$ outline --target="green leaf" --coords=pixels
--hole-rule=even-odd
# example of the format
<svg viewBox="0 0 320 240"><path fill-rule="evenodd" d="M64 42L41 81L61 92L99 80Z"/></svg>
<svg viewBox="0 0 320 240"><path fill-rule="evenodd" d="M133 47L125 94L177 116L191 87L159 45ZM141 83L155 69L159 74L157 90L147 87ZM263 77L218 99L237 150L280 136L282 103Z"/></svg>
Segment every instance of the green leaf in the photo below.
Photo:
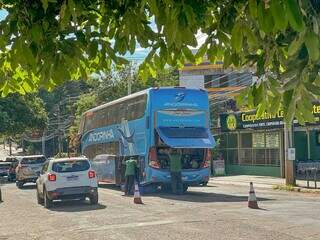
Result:
<svg viewBox="0 0 320 240"><path fill-rule="evenodd" d="M299 83L299 77L297 76L293 77L295 78L290 79L286 82L282 88L285 91L291 90L295 88L296 88Z"/></svg>
<svg viewBox="0 0 320 240"><path fill-rule="evenodd" d="M235 97L236 98L237 106L240 107L244 106L245 103L247 99L248 93L248 91L249 93L248 88L247 88L243 90L241 90L240 94Z"/></svg>
<svg viewBox="0 0 320 240"><path fill-rule="evenodd" d="M249 12L252 17L256 18L257 16L257 0L249 0Z"/></svg>
<svg viewBox="0 0 320 240"><path fill-rule="evenodd" d="M61 20L64 18L66 9L67 9L66 0L64 0L62 5L61 6L59 14Z"/></svg>
<svg viewBox="0 0 320 240"><path fill-rule="evenodd" d="M185 45L182 49L183 53L187 60L191 62L192 63L196 62L195 61L195 58L191 50L186 46Z"/></svg>
<svg viewBox="0 0 320 240"><path fill-rule="evenodd" d="M278 30L283 31L287 28L288 21L284 7L279 0L272 0L270 5L270 9L275 23L275 26Z"/></svg>
<svg viewBox="0 0 320 240"><path fill-rule="evenodd" d="M305 27L305 23L304 22L300 11L300 7L297 0L286 0L286 6L288 17L289 22L291 26L294 30L299 32L303 31Z"/></svg>
<svg viewBox="0 0 320 240"><path fill-rule="evenodd" d="M136 41L134 37L133 37L131 37L129 44L129 50L132 55L135 51L136 43Z"/></svg>
<svg viewBox="0 0 320 240"><path fill-rule="evenodd" d="M316 32L314 33L318 35L319 33L319 27L317 18L314 16L312 18L313 27L313 31Z"/></svg>
<svg viewBox="0 0 320 240"><path fill-rule="evenodd" d="M70 11L73 18L73 22L74 20L76 23L77 19L76 11L75 6L76 8L74 1L72 0L68 0L68 7Z"/></svg>
<svg viewBox="0 0 320 240"><path fill-rule="evenodd" d="M159 13L158 7L157 5L157 1L155 0L148 0L149 6L151 11L154 15L158 15Z"/></svg>
<svg viewBox="0 0 320 240"><path fill-rule="evenodd" d="M266 105L264 100L263 102L258 105L257 111L256 115L259 116L263 116L261 115L265 112L266 108Z"/></svg>
<svg viewBox="0 0 320 240"><path fill-rule="evenodd" d="M311 123L314 123L315 119L314 120L314 115L312 113L312 105L310 101L309 102L307 98L302 98L302 100L298 101L297 105L298 109L303 115L304 120Z"/></svg>
<svg viewBox="0 0 320 240"><path fill-rule="evenodd" d="M235 24L232 30L231 44L232 46L238 54L241 51L243 39L243 36L241 22L240 24L239 22Z"/></svg>
<svg viewBox="0 0 320 240"><path fill-rule="evenodd" d="M316 95L320 96L320 87L317 86L311 83L305 83L305 86L307 90Z"/></svg>
<svg viewBox="0 0 320 240"><path fill-rule="evenodd" d="M202 61L202 59L205 54L207 50L207 45L205 42L197 51L197 52L195 56L195 58L196 64L200 64Z"/></svg>
<svg viewBox="0 0 320 240"><path fill-rule="evenodd" d="M215 44L211 44L211 45L207 52L208 58L209 59L211 63L215 63L217 58L217 50L218 50L216 45Z"/></svg>
<svg viewBox="0 0 320 240"><path fill-rule="evenodd" d="M287 102L288 106L286 111L285 112L285 120L287 124L291 124L294 118L296 106L296 99L295 97L291 97L291 99Z"/></svg>
<svg viewBox="0 0 320 240"><path fill-rule="evenodd" d="M293 56L301 47L304 41L305 32L301 32L298 37L293 40L289 46L288 50L288 54L289 56Z"/></svg>
<svg viewBox="0 0 320 240"><path fill-rule="evenodd" d="M39 44L42 37L42 28L39 24L35 24L32 26L31 33L33 41L37 43L38 44Z"/></svg>
<svg viewBox="0 0 320 240"><path fill-rule="evenodd" d="M46 11L48 7L48 0L41 0L44 11L46 12Z"/></svg>
<svg viewBox="0 0 320 240"><path fill-rule="evenodd" d="M308 31L308 32L305 37L305 44L307 48L309 56L309 59L313 61L317 61L319 58L319 39L317 35L312 31Z"/></svg>
<svg viewBox="0 0 320 240"><path fill-rule="evenodd" d="M97 41L92 41L89 45L88 49L88 53L90 57L91 58L95 58L97 54L98 49L98 45Z"/></svg>
<svg viewBox="0 0 320 240"><path fill-rule="evenodd" d="M264 1L261 1L258 5L258 22L260 27L263 32L268 33L269 31L266 18L266 11L264 7L265 4Z"/></svg>
<svg viewBox="0 0 320 240"><path fill-rule="evenodd" d="M229 67L232 61L231 60L231 56L232 56L228 50L226 50L224 54L223 64L224 68L225 68Z"/></svg>
<svg viewBox="0 0 320 240"><path fill-rule="evenodd" d="M248 43L250 48L252 49L256 47L258 45L258 41L256 36L254 34L252 30L246 25L244 25L243 28L244 34L247 38Z"/></svg>
<svg viewBox="0 0 320 240"><path fill-rule="evenodd" d="M185 28L183 32L183 35L182 35L184 43L185 43L190 46L195 47L197 46L197 41L195 35L190 29L191 28Z"/></svg>
<svg viewBox="0 0 320 240"><path fill-rule="evenodd" d="M275 97L271 99L270 106L270 113L273 114L277 113L280 109L280 106L281 100L280 96L275 96Z"/></svg>

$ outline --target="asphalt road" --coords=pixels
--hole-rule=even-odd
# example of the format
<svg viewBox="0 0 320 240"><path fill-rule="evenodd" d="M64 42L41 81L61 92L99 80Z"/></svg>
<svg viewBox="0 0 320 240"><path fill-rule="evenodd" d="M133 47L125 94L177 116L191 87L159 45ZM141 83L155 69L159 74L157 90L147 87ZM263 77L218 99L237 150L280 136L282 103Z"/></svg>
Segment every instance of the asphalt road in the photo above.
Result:
<svg viewBox="0 0 320 240"><path fill-rule="evenodd" d="M260 210L247 209L247 196L248 188L243 186L234 186L217 184L213 183L213 186L192 188L186 195L178 196L163 193L154 195L143 196L144 205L134 205L132 197L123 197L116 188L99 188L100 205L92 206L87 202L57 202L53 208L48 210L36 203L35 189L33 185L26 186L23 190L17 189L13 183L1 187L4 203L0 203L0 240L9 239L93 239L163 239L214 239L219 240L244 239L259 240L270 239L293 240L297 239L312 240L318 240L320 235L320 206L319 195L282 192L264 189L256 189L259 202Z"/></svg>

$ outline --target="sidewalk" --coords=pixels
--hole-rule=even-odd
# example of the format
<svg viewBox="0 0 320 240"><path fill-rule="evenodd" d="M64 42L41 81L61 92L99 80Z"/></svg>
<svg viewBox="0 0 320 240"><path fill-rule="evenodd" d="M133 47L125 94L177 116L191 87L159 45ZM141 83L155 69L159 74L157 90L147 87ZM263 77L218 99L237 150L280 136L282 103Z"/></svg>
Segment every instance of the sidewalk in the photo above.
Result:
<svg viewBox="0 0 320 240"><path fill-rule="evenodd" d="M250 182L253 182L255 188L266 188L271 189L275 187L276 186L284 186L285 184L285 180L286 179L273 177L263 176L241 175L236 175L238 176L227 176L211 177L209 183L211 185L226 185L245 186L249 186ZM310 188L307 188L307 181L305 181L297 180L297 187L298 191L303 190L315 192L319 192L320 194L320 182L317 182L318 188L319 189L314 189L314 182L310 180Z"/></svg>
<svg viewBox="0 0 320 240"><path fill-rule="evenodd" d="M250 182L253 182L255 187L264 188L272 188L272 186L285 184L285 179L273 177L263 176L242 175L237 175L235 176L227 176L211 177L209 183L210 184L214 185L216 184L227 185L248 186L249 186Z"/></svg>

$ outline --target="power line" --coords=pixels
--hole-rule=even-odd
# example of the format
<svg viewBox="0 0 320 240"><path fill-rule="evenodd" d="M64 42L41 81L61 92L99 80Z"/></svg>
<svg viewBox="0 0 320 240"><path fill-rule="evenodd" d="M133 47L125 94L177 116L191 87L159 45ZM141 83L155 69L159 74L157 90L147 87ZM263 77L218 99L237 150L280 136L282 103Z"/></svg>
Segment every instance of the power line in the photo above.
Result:
<svg viewBox="0 0 320 240"><path fill-rule="evenodd" d="M238 81L238 85L234 85L233 87L246 87L249 85L244 83L246 83L248 79L245 77L239 78L240 81ZM227 94L239 91L242 89L234 89L236 90L232 90L228 91L225 93L223 94ZM223 97L225 96L222 94L220 94L220 97L217 93L218 97L216 98ZM215 92L210 93L209 91L209 95L211 94L215 94Z"/></svg>
<svg viewBox="0 0 320 240"><path fill-rule="evenodd" d="M240 73L251 73L249 72L240 72L236 70L232 71L216 78L209 81L205 83L205 85L215 82L227 76L233 74L238 73L242 74ZM229 79L225 82L227 83L231 80ZM234 79L238 77L236 75ZM252 79L252 74L251 76L251 81ZM247 76L248 78L250 77L248 76Z"/></svg>

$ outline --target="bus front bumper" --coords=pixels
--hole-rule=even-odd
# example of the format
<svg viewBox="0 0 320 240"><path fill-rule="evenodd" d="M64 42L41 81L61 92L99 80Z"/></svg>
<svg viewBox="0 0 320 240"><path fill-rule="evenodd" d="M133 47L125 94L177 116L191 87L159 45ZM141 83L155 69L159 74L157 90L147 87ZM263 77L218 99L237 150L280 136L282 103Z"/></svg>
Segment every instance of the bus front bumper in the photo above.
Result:
<svg viewBox="0 0 320 240"><path fill-rule="evenodd" d="M203 183L207 183L209 180L209 168L201 168L203 169L193 170L188 170L182 171L182 180L183 184L185 184L189 186L195 186L199 185ZM150 178L148 182L150 183L154 183L167 184L171 183L171 176L170 171L166 170L161 170L151 169Z"/></svg>

